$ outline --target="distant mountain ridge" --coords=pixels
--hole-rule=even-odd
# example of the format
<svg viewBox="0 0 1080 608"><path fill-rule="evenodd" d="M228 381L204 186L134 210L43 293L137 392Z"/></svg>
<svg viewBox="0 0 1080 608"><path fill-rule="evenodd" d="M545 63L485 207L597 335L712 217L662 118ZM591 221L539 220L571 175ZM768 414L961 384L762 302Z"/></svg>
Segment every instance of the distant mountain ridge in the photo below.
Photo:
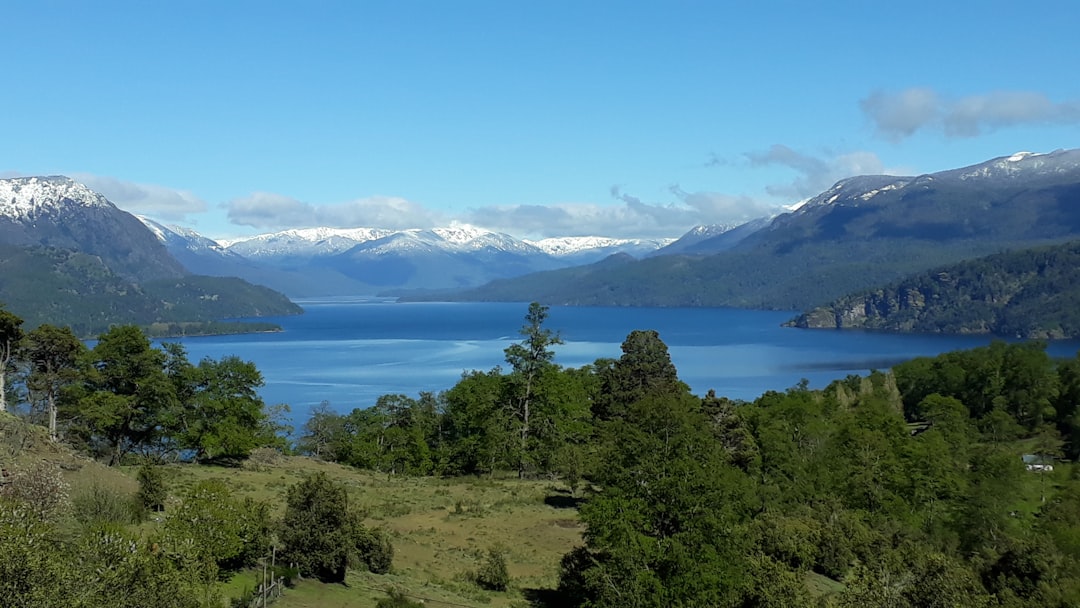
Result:
<svg viewBox="0 0 1080 608"><path fill-rule="evenodd" d="M430 229L389 230L376 228L313 228L295 229L225 241L216 248L206 243L213 242L192 231L147 220L167 247L191 271L218 276L233 275L297 296L373 294L384 295L476 286L494 280L535 272L593 263L619 253L643 258L671 243L675 239L624 239L594 236L553 238L531 241L461 223ZM237 257L224 258L221 250Z"/></svg>
<svg viewBox="0 0 1080 608"><path fill-rule="evenodd" d="M845 179L793 211L778 216L720 252L654 256L599 273L583 274L566 270L509 279L439 298L472 301L540 301L548 304L648 306L730 306L789 310L806 309L852 292L897 280L913 272L1011 249L1026 248L1080 238L1080 150L1061 150L1047 154L1017 153L967 167L918 176L861 176Z"/></svg>
<svg viewBox="0 0 1080 608"><path fill-rule="evenodd" d="M69 178L61 176L0 179L0 299L8 309L25 319L29 327L44 323L68 325L85 337L117 323L155 325L165 333L171 326L188 333L221 330L220 319L253 316L297 314L302 310L279 293L234 278L220 279L190 275L182 263L171 255L162 239L167 234L150 228L136 217L117 208L102 195ZM211 251L216 245L208 241L201 245ZM193 244L194 234L179 239ZM243 329L231 324L229 330Z"/></svg>
<svg viewBox="0 0 1080 608"><path fill-rule="evenodd" d="M117 274L135 280L182 276L186 273L182 265L170 256L164 246L133 216L117 208L102 195L67 177L52 176L0 179L0 243L21 246L41 246L77 250L83 253L98 256Z"/></svg>

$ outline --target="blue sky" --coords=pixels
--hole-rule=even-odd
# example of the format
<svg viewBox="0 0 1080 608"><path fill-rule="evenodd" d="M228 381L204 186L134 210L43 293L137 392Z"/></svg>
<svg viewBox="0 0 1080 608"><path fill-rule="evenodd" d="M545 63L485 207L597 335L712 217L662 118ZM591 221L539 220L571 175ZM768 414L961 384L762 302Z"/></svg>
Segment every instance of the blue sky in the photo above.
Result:
<svg viewBox="0 0 1080 608"><path fill-rule="evenodd" d="M6 83L0 90L0 175L67 174L82 180L123 208L220 238L308 226L428 227L462 221L524 237L566 235L677 236L695 224L743 221L810 197L844 176L866 173L922 173L954 168L1023 150L1040 152L1077 147L1080 138L1079 3L1070 1L1014 2L642 2L536 1L254 2L208 1L147 2L12 0L0 6L5 32L0 41Z"/></svg>

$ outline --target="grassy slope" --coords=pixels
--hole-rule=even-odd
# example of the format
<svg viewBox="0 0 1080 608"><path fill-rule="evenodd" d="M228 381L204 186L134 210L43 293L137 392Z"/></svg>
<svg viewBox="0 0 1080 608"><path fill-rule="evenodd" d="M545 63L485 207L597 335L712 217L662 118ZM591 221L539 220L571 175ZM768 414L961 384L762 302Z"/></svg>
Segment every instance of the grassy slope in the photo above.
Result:
<svg viewBox="0 0 1080 608"><path fill-rule="evenodd" d="M237 495L271 502L277 516L283 511L286 487L319 470L347 485L352 502L368 511L368 524L389 529L396 547L392 575L349 572L347 585L328 585L305 579L274 605L283 608L357 608L371 606L392 586L432 605L485 606L524 606L529 590L554 588L560 558L581 541L582 529L574 509L557 507L572 502L563 488L548 481L475 478L394 478L295 456L257 469L180 465L166 466L165 476L172 502L197 481L214 478L223 480ZM133 495L137 488L134 468L111 469L50 443L43 428L25 424L10 414L0 414L0 465L11 468L44 460L61 467L75 497L97 483ZM506 550L512 588L507 593L484 592L467 580L467 572L476 568L483 553L495 546ZM1051 475L1030 474L1023 494L1015 497L1013 508L1024 517L1031 517L1041 505L1043 492L1050 499L1061 481L1072 476L1077 465L1060 463ZM811 593L818 597L842 591L842 584L810 572L804 579ZM221 587L227 598L254 586L258 578L251 572L239 574ZM1016 455L1030 451L1030 439L1015 442ZM144 523L143 530L149 534L157 523Z"/></svg>
<svg viewBox="0 0 1080 608"><path fill-rule="evenodd" d="M278 514L284 509L284 489L314 471L323 471L349 488L351 501L368 511L368 523L391 531L395 548L393 574L384 576L350 573L347 586L302 582L275 605L285 608L324 606L370 606L392 585L416 596L469 606L508 606L523 599L523 589L552 588L557 582L558 563L564 553L580 543L581 531L574 509L557 508L544 503L565 500L567 496L550 482L509 479L475 479L393 478L304 458L290 458L259 471L190 466L170 466L165 471L171 494L178 494L200 479L221 478L239 495L270 501ZM483 553L498 545L506 549L513 589L506 593L484 592L466 580L466 573L476 568Z"/></svg>

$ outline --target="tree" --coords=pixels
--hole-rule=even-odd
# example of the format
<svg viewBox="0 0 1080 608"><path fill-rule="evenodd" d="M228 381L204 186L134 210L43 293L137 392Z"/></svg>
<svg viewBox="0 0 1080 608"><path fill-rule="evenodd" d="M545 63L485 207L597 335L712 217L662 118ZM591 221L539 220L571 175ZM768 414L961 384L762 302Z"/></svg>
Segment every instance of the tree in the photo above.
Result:
<svg viewBox="0 0 1080 608"><path fill-rule="evenodd" d="M602 427L603 446L597 480L602 490L583 505L579 514L586 527L584 551L570 554L564 560L560 588L580 602L591 607L732 605L745 591L744 556L748 539L737 528L749 513L749 477L729 463L725 449L716 441L700 408L700 401L692 396L655 394L632 402L620 417Z"/></svg>
<svg viewBox="0 0 1080 608"><path fill-rule="evenodd" d="M564 343L558 333L544 328L543 324L547 318L549 308L532 301L525 317L525 324L518 332L523 336L523 340L504 349L506 360L513 370L511 380L513 388L512 401L512 410L516 423L519 440L517 465L519 478L524 478L528 464L529 444L531 429L532 404L534 397L535 386L541 374L552 365L554 354L550 347Z"/></svg>
<svg viewBox="0 0 1080 608"><path fill-rule="evenodd" d="M189 402L181 411L179 428L175 430L182 448L195 450L199 460L227 459L243 459L267 438L261 436L266 418L265 405L256 390L264 384L262 376L253 363L234 356L226 356L219 360L204 358L193 371L194 387Z"/></svg>
<svg viewBox="0 0 1080 608"><path fill-rule="evenodd" d="M311 415L303 427L304 433L300 439L299 447L302 451L323 459L331 461L337 460L341 455L336 453L331 447L335 437L339 434L342 424L342 417L332 411L329 401L325 400L311 410Z"/></svg>
<svg viewBox="0 0 1080 608"><path fill-rule="evenodd" d="M99 442L105 443L110 465L116 465L126 453L146 447L161 436L162 424L166 415L177 409L176 388L164 371L166 353L154 348L138 326L116 326L100 336L98 343L89 353L90 362L76 411L72 412L72 417L83 437L92 447Z"/></svg>
<svg viewBox="0 0 1080 608"><path fill-rule="evenodd" d="M144 463L139 469L137 476L139 487L137 498L139 505L143 510L156 512L163 511L168 492L160 467L149 463Z"/></svg>
<svg viewBox="0 0 1080 608"><path fill-rule="evenodd" d="M602 385L601 392L593 406L594 415L600 420L608 420L622 416L629 405L651 394L666 395L681 395L689 393L689 388L678 379L677 371L671 360L667 347L655 330L635 330L629 334L622 344L623 355L615 362L598 362L597 366Z"/></svg>
<svg viewBox="0 0 1080 608"><path fill-rule="evenodd" d="M23 320L9 311L0 309L0 412L5 412L7 408L6 390L7 392L6 375L10 370L18 351L23 335L22 325Z"/></svg>
<svg viewBox="0 0 1080 608"><path fill-rule="evenodd" d="M258 558L266 555L270 547L270 529L268 505L250 499L240 500L234 498L225 483L219 480L207 480L198 483L190 490L177 507L168 514L165 522L166 548L191 567L201 573L202 580L209 582L217 579L220 572L234 571L254 564Z"/></svg>
<svg viewBox="0 0 1080 608"><path fill-rule="evenodd" d="M505 552L497 547L488 550L485 558L475 574L475 582L484 589L494 591L506 591L509 585L510 579L505 557Z"/></svg>
<svg viewBox="0 0 1080 608"><path fill-rule="evenodd" d="M49 435L54 442L57 438L57 420L58 400L64 387L75 383L80 377L79 361L85 356L86 348L68 327L60 328L46 324L33 329L26 337L25 357L29 366L27 385L30 390L41 395L45 402L48 416Z"/></svg>
<svg viewBox="0 0 1080 608"><path fill-rule="evenodd" d="M361 563L383 563L368 558L364 550L376 545L383 554L387 551L382 541L372 546L370 534L361 523L358 515L350 510L347 491L343 485L328 478L325 473L319 472L288 488L286 498L286 508L279 537L283 544L281 559L287 563L296 563L302 575L313 576L325 582L343 582L348 567Z"/></svg>
<svg viewBox="0 0 1080 608"><path fill-rule="evenodd" d="M444 428L446 435L445 455L449 474L478 474L492 471L501 466L512 466L507 457L517 442L502 412L505 378L497 368L489 372L474 371L465 373L457 384L445 393L446 405Z"/></svg>

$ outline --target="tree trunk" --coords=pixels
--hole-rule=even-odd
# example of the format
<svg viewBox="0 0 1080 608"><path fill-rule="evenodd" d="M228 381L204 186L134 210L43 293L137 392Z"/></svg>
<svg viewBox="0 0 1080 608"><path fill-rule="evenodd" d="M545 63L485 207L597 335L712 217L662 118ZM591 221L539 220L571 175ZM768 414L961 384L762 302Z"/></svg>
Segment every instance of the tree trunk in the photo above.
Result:
<svg viewBox="0 0 1080 608"><path fill-rule="evenodd" d="M57 410L55 401L55 397L51 392L48 396L48 413L49 419L48 423L50 441L51 439L54 443L58 440L57 431Z"/></svg>
<svg viewBox="0 0 1080 608"><path fill-rule="evenodd" d="M0 384L0 412L7 412L6 395L6 359L0 361Z"/></svg>

